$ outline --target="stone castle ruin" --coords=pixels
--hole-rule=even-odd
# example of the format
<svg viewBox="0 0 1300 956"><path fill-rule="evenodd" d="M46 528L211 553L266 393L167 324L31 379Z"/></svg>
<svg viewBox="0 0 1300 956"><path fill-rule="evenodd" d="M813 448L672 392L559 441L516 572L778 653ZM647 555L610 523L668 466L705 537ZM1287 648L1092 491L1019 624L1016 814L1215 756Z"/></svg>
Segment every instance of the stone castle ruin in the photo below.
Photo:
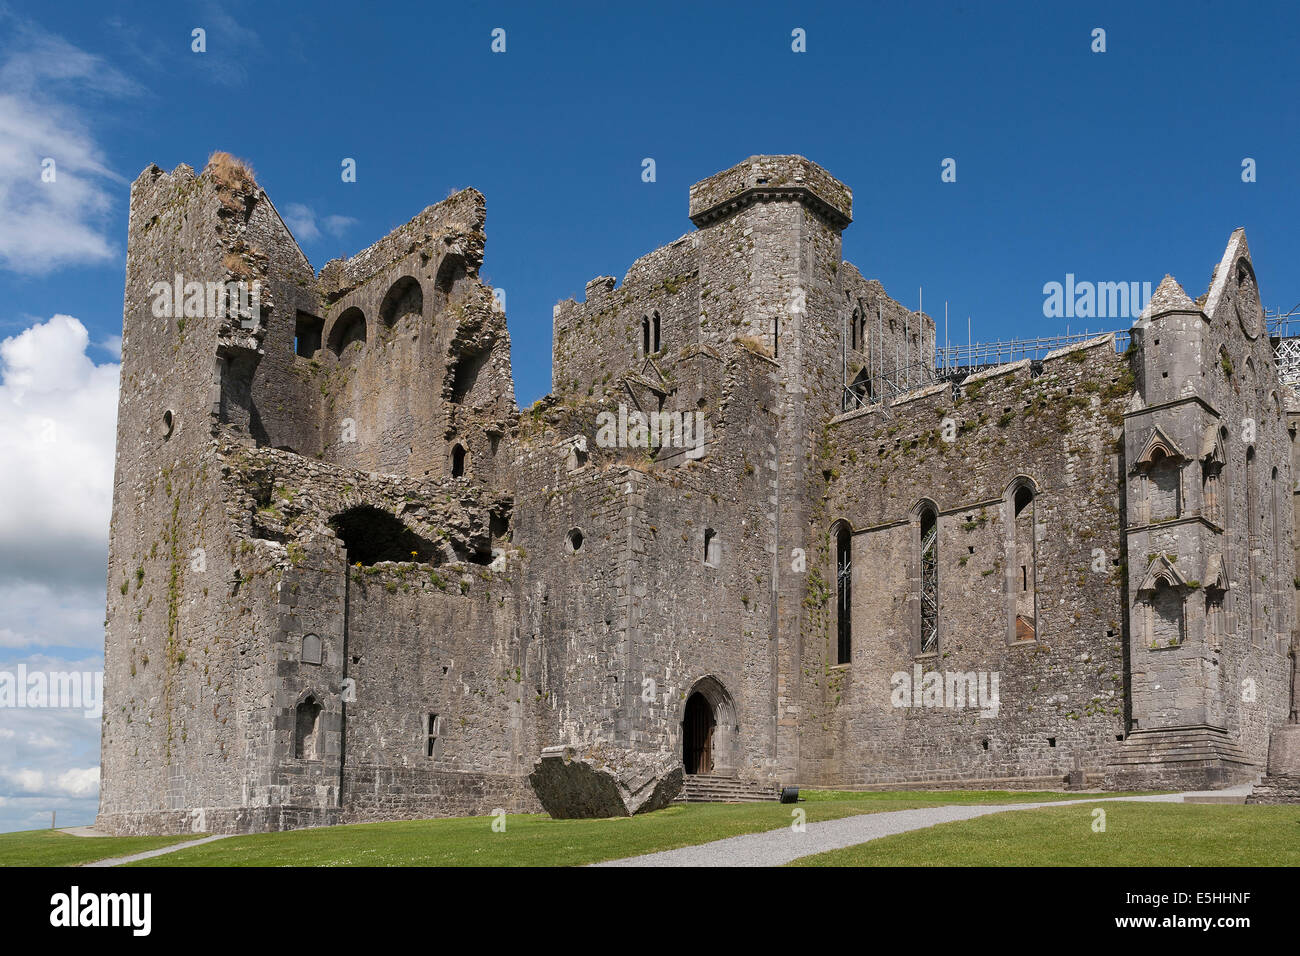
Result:
<svg viewBox="0 0 1300 956"><path fill-rule="evenodd" d="M132 185L108 596L99 827L114 833L257 831L342 822L540 809L529 778L544 751L643 755L647 764L757 792L784 784L843 787L1201 787L1256 780L1294 737L1295 525L1292 489L1297 407L1278 377L1244 232L1233 232L1205 295L1194 301L1166 277L1120 351L1112 334L987 369L935 368L935 322L901 305L840 255L853 195L827 171L799 156L755 156L690 188L690 233L634 262L621 282L603 275L554 309L553 392L525 411L515 407L506 316L479 274L485 243L485 197L471 188L451 195L353 257L314 270L246 166L217 153L204 171L146 169ZM704 420L692 441L647 440L648 423ZM213 310L198 288L251 285L257 294ZM640 776L619 793L667 795ZM622 423L598 441L602 412Z"/></svg>

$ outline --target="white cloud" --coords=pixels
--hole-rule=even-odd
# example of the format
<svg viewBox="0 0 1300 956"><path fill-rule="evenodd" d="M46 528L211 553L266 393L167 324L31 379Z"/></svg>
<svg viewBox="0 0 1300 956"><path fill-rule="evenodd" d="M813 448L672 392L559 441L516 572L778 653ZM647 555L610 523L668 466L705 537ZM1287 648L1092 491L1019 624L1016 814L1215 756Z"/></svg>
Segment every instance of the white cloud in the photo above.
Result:
<svg viewBox="0 0 1300 956"><path fill-rule="evenodd" d="M20 792L28 794L41 794L53 796L84 797L97 793L99 782L99 767L69 769L61 772L49 772L31 768L22 768L0 772L1 776Z"/></svg>
<svg viewBox="0 0 1300 956"><path fill-rule="evenodd" d="M8 41L0 51L0 152L0 265L21 273L43 274L68 264L101 262L117 257L119 248L105 235L106 218L114 202L114 192L125 180L110 170L87 125L87 102L107 96L123 96L136 91L132 83L100 58L79 49L0 7L0 34L8 34ZM53 181L42 181L43 162L53 160ZM74 95L80 105L73 107L63 97Z"/></svg>
<svg viewBox="0 0 1300 956"><path fill-rule="evenodd" d="M57 811L60 825L92 822L96 813L100 722L76 708L25 708L0 707L0 831L49 826L51 811ZM93 671L103 668L102 656L97 655L68 659L38 653L19 658L0 659L0 671L15 673L21 664L32 671Z"/></svg>
<svg viewBox="0 0 1300 956"><path fill-rule="evenodd" d="M318 224L315 212L308 206L297 203L290 203L285 207L284 220L296 239L301 243L314 242L321 237L323 228L325 232L337 238L342 236L345 231L357 222L355 218L338 215L325 216Z"/></svg>
<svg viewBox="0 0 1300 956"><path fill-rule="evenodd" d="M51 643L53 635L102 619L102 603L106 588L106 546L111 506L119 364L96 364L85 354L90 337L80 321L70 316L59 315L0 342L0 462L0 500L7 505L0 512L0 598L7 599L0 646Z"/></svg>

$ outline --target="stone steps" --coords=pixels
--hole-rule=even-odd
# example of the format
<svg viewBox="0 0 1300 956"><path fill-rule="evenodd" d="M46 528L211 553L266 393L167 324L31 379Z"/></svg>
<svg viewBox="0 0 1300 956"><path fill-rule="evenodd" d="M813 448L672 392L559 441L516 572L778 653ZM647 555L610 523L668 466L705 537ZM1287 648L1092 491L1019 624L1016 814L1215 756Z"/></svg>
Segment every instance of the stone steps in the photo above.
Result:
<svg viewBox="0 0 1300 956"><path fill-rule="evenodd" d="M779 800L779 792L775 788L731 777L712 775L689 775L685 776L682 790L677 798L677 802L773 802Z"/></svg>
<svg viewBox="0 0 1300 956"><path fill-rule="evenodd" d="M1212 789L1251 781L1259 771L1258 765L1223 728L1202 725L1131 732L1106 766L1110 786L1115 788Z"/></svg>
<svg viewBox="0 0 1300 956"><path fill-rule="evenodd" d="M1264 777L1245 801L1250 804L1283 804L1300 803L1300 775L1271 774Z"/></svg>

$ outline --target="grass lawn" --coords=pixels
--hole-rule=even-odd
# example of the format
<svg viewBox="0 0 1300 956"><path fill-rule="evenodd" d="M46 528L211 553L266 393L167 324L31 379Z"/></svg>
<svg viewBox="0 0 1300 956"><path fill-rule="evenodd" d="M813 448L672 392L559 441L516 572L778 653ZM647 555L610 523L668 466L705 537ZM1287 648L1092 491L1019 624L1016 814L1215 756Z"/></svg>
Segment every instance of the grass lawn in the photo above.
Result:
<svg viewBox="0 0 1300 956"><path fill-rule="evenodd" d="M1168 803L1104 803L1002 813L969 821L948 823L794 861L796 866L1300 866L1300 806L1203 805ZM1097 805L1106 811L1105 832L1093 832L1093 810Z"/></svg>
<svg viewBox="0 0 1300 956"><path fill-rule="evenodd" d="M793 807L776 803L745 804L680 804L643 816L597 820L553 820L542 814L507 815L505 832L493 832L490 817L451 818L353 825L233 837L133 864L140 866L265 866L362 865L385 866L536 866L577 865L693 845L741 834L775 829L791 824ZM850 815L958 803L995 803L1077 799L1079 794L975 791L915 792L882 792L804 791L805 801L799 805L811 823Z"/></svg>
<svg viewBox="0 0 1300 956"><path fill-rule="evenodd" d="M0 866L70 866L150 850L201 837L203 834L162 837L79 837L47 829L6 833L0 834Z"/></svg>

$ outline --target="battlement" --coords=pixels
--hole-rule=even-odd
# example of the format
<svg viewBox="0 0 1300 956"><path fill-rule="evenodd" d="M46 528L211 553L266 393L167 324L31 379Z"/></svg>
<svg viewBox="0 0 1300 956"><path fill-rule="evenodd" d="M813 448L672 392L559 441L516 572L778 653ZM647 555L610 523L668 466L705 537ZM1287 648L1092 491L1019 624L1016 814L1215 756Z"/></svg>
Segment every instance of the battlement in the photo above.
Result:
<svg viewBox="0 0 1300 956"><path fill-rule="evenodd" d="M839 231L852 222L852 191L820 166L799 155L757 155L695 184L690 189L689 216L698 228L716 222L753 203L787 200L801 201Z"/></svg>

